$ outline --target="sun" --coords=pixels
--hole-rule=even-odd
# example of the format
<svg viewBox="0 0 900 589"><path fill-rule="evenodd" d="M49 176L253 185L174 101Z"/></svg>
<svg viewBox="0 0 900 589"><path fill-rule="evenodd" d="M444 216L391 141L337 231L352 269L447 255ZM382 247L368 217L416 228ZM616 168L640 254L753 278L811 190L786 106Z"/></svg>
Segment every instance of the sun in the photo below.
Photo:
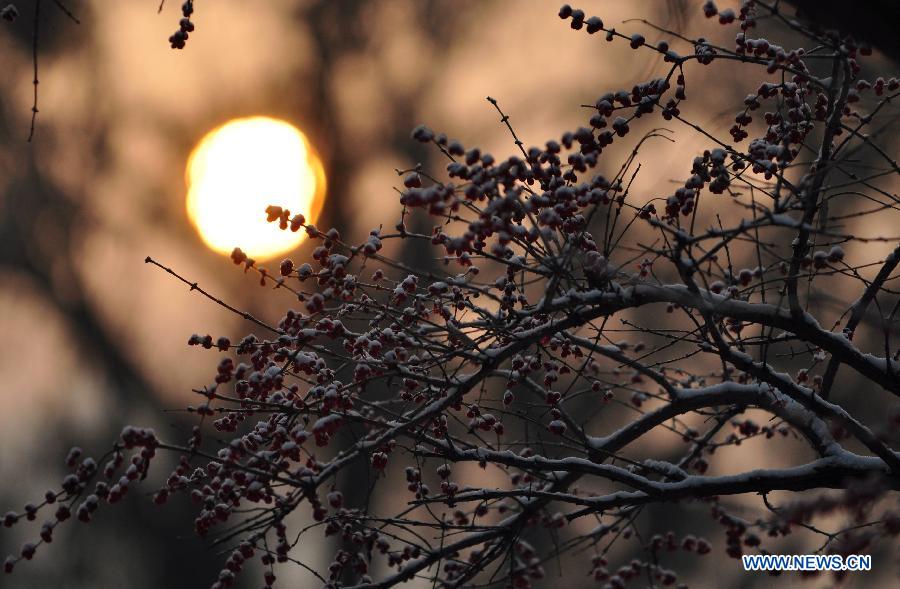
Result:
<svg viewBox="0 0 900 589"><path fill-rule="evenodd" d="M306 137L298 128L283 120L261 116L231 120L206 134L191 153L186 170L187 194L186 203L188 215L206 245L216 252L229 255L236 246L257 260L265 260L292 250L304 240L305 232L282 231L277 224L267 222L265 210L268 205L276 205L304 215L310 224L315 221L322 207L326 183L322 164Z"/></svg>

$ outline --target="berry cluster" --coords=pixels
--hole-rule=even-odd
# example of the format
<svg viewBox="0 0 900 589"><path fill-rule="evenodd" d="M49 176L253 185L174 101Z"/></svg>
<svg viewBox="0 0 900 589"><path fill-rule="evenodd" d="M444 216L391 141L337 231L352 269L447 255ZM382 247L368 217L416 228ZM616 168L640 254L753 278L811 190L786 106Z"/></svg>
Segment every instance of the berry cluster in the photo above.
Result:
<svg viewBox="0 0 900 589"><path fill-rule="evenodd" d="M183 16L179 22L179 29L169 37L168 40L172 49L183 49L185 45L190 33L194 31L194 23L189 19L194 11L194 5L193 0L185 0L181 8Z"/></svg>
<svg viewBox="0 0 900 589"><path fill-rule="evenodd" d="M24 506L23 513L7 512L1 521L7 529L18 523L23 517L28 521L35 521L39 514L53 504L57 505L55 512L44 521L41 527L39 541L24 543L18 556L12 554L5 559L4 570L10 574L20 560L31 560L41 545L52 542L55 529L74 514L79 522L89 523L102 502L113 504L122 499L132 485L146 478L149 466L159 444L156 434L150 429L127 426L122 430L121 439L105 457L109 459L101 470L93 457L82 457L83 451L78 447L71 448L65 460L65 465L71 472L62 479L59 489L48 490L40 503L29 503ZM125 458L123 450L135 450L127 466L123 469Z"/></svg>

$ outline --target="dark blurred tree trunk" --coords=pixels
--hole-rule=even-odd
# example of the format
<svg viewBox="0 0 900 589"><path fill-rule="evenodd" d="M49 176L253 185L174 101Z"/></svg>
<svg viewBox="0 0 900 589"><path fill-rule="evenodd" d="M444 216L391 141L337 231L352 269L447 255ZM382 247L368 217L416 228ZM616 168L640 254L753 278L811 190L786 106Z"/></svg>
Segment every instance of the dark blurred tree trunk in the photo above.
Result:
<svg viewBox="0 0 900 589"><path fill-rule="evenodd" d="M313 32L314 45L317 51L317 67L312 77L312 91L317 94L312 103L317 109L308 119L318 121L318 127L312 131L319 139L327 169L328 191L319 226L323 228L335 227L351 242L359 242L363 235L346 235L359 211L353 209L350 181L355 165L349 142L354 140L354 129L345 128L336 109L338 102L332 92L333 87L331 77L336 65L343 59L370 49L371 38L365 35L366 2L358 0L340 0L332 2L318 2L299 14ZM411 167L418 163L427 164L434 153L410 138L410 131L421 122L415 119L420 99L430 87L430 82L440 74L440 64L435 64L421 80L417 90L411 94L390 93L388 103L391 107L388 112L370 113L384 120L385 135L380 139L378 148L400 154ZM448 44L457 19L462 13L459 7L429 1L411 5L417 14L411 22L427 29L427 37L437 45ZM337 489L343 494L346 506L363 507L369 503L370 471L368 463L360 460L339 479ZM437 267L428 248L407 247L397 258L404 263L421 270L429 270ZM392 204L395 195L387 185L382 192L371 197ZM349 569L340 580L350 585L358 580ZM408 228L413 231L430 233L431 227L418 226ZM354 553L358 548L348 543L341 547ZM395 232L392 225L384 228L385 232Z"/></svg>

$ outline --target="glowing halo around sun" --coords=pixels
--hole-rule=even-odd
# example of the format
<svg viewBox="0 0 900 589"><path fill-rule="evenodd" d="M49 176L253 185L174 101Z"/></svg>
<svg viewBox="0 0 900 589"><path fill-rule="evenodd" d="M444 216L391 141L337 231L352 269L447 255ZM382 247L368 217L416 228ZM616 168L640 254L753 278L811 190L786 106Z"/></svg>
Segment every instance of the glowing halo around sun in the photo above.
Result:
<svg viewBox="0 0 900 589"><path fill-rule="evenodd" d="M206 245L216 252L229 255L237 246L254 259L264 260L289 251L301 243L306 235L304 231L293 232L281 230L276 223L267 223L265 209L272 204L290 210L291 214L302 213L309 224L315 221L323 205L326 184L323 166L304 134L288 122L270 117L256 116L231 120L206 134L194 149L188 161L186 175L188 189L186 203L188 215Z"/></svg>

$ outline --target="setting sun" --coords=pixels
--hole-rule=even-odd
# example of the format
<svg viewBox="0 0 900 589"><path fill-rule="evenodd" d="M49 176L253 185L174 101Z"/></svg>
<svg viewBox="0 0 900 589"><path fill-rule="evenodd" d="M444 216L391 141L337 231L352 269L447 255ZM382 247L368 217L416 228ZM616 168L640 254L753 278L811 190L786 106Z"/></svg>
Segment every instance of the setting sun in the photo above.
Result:
<svg viewBox="0 0 900 589"><path fill-rule="evenodd" d="M186 205L189 217L205 243L215 251L226 254L239 247L252 257L261 260L273 257L295 248L305 238L305 232L281 231L277 225L266 221L265 209L269 205L276 205L304 215L311 223L315 220L323 204L325 189L325 178L322 164L304 134L294 126L282 120L261 116L233 120L209 132L197 145L189 158L186 174L188 189Z"/></svg>

